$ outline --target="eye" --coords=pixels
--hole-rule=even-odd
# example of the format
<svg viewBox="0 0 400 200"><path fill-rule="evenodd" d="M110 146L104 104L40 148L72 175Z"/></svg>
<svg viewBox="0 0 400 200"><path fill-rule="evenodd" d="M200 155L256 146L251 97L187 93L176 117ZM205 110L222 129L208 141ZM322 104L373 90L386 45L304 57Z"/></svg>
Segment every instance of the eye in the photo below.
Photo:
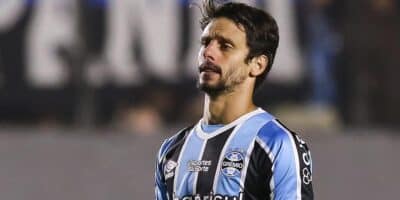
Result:
<svg viewBox="0 0 400 200"><path fill-rule="evenodd" d="M210 39L206 38L203 39L202 38L200 42L202 46L208 46L209 42L210 44Z"/></svg>
<svg viewBox="0 0 400 200"><path fill-rule="evenodd" d="M224 42L220 44L220 49L223 50L228 50L232 48L233 46L231 44Z"/></svg>

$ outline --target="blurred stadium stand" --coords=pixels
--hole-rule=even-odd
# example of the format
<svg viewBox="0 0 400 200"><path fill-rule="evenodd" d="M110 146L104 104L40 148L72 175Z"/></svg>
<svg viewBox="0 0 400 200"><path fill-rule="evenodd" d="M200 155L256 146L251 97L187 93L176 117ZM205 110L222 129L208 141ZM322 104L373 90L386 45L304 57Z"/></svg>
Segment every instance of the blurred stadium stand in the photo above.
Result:
<svg viewBox="0 0 400 200"><path fill-rule="evenodd" d="M196 6L189 8L190 0L166 0L162 1L136 0L59 0L55 1L37 0L0 0L0 160L4 162L0 168L0 199L152 199L153 156L162 139L172 134L178 125L195 123L201 115L203 95L196 89L198 39L201 32L197 22L200 14ZM277 18L281 33L281 41L276 62L267 81L259 90L255 99L258 105L273 113L293 129L305 134L313 150L315 166L315 189L318 199L396 199L395 187L399 177L395 170L400 166L396 154L399 150L400 120L400 94L399 90L400 58L400 1L394 0L240 0L269 11Z"/></svg>
<svg viewBox="0 0 400 200"><path fill-rule="evenodd" d="M7 123L26 124L55 124L90 127L133 124L119 122L140 119L136 110L158 121L159 126L195 119L201 114L197 100L201 95L195 88L198 42L200 31L197 23L200 13L195 6L190 8L191 0L167 1L123 0L118 1L100 0L62 0L54 1L32 0L8 1L0 3L0 121ZM355 0L351 1L337 0L241 0L269 11L275 16L280 27L281 41L274 66L267 80L256 97L256 102L262 107L279 112L281 108L293 118L301 118L302 113L311 113L316 116L304 118L299 125L319 128L320 118L325 127L352 126L384 127L399 128L400 94L397 90L398 81L397 76L399 61L396 56L400 49L399 4L397 0Z"/></svg>

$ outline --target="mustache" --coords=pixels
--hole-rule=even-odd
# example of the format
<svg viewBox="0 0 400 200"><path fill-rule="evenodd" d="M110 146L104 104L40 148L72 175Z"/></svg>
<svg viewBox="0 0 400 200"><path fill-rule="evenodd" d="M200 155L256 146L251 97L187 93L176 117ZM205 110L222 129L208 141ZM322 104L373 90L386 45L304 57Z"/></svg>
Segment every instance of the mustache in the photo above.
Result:
<svg viewBox="0 0 400 200"><path fill-rule="evenodd" d="M222 72L221 67L212 63L212 62L207 61L207 62L201 64L198 68L200 73L204 71L211 71L216 73L220 73L221 74Z"/></svg>

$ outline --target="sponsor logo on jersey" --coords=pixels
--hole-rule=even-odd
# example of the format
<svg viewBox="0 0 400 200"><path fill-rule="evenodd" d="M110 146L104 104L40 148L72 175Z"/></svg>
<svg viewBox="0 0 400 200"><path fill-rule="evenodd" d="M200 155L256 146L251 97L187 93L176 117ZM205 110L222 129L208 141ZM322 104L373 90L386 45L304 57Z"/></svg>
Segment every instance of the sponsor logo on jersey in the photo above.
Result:
<svg viewBox="0 0 400 200"><path fill-rule="evenodd" d="M223 174L230 177L240 175L241 172L244 166L244 154L239 150L231 150L233 151L229 151L225 156L222 163L221 168Z"/></svg>
<svg viewBox="0 0 400 200"><path fill-rule="evenodd" d="M208 172L211 165L211 160L190 160L188 163L188 171L195 172Z"/></svg>
<svg viewBox="0 0 400 200"><path fill-rule="evenodd" d="M174 195L173 200L243 200L243 192L240 192L239 195L235 196L222 195L218 194L214 194L211 192L210 194L204 195L199 195L201 194L183 196L182 198L179 198Z"/></svg>
<svg viewBox="0 0 400 200"><path fill-rule="evenodd" d="M170 178L174 176L174 169L176 168L177 164L177 163L171 160L168 160L165 166L164 167L164 174L165 180Z"/></svg>

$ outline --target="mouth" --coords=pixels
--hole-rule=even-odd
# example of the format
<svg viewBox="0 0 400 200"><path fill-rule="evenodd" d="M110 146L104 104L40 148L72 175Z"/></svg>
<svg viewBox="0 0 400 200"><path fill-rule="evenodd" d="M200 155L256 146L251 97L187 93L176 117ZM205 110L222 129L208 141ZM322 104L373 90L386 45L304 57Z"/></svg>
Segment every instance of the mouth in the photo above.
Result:
<svg viewBox="0 0 400 200"><path fill-rule="evenodd" d="M199 71L200 73L204 72L208 73L206 72L209 72L221 74L221 68L218 66L210 62L208 62L201 64L199 67Z"/></svg>

